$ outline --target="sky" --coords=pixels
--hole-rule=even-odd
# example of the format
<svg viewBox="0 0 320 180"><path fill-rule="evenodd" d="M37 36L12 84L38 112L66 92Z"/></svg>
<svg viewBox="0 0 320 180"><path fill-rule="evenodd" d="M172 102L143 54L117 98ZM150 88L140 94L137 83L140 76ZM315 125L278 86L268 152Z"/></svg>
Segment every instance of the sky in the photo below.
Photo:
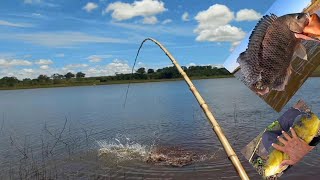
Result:
<svg viewBox="0 0 320 180"><path fill-rule="evenodd" d="M303 0L295 1L295 3L292 3L292 0L276 0L264 15L272 13L278 16L281 16L287 14L294 13L298 13L303 11L303 9L309 6L311 2L311 0ZM250 33L247 33L246 37L244 39L240 44L240 45L236 47L232 53L227 59L223 65L228 71L233 72L239 65L237 62L237 58L239 57L240 53L244 52L246 50L249 40Z"/></svg>
<svg viewBox="0 0 320 180"><path fill-rule="evenodd" d="M203 65L209 65L221 67L232 51L245 37L252 29L257 22L273 3L273 0L260 0L259 3L254 3L250 0L235 1L227 0L184 0L139 0L133 1L121 0L0 0L0 78L7 76L14 76L20 79L27 78L35 78L42 74L50 76L55 73L64 74L68 72L83 72L88 76L105 76L117 73L129 73L134 62L135 55L142 40L148 37L154 38L164 44L182 66ZM136 68L143 67L157 69L172 65L170 61L160 49L149 41L141 51Z"/></svg>

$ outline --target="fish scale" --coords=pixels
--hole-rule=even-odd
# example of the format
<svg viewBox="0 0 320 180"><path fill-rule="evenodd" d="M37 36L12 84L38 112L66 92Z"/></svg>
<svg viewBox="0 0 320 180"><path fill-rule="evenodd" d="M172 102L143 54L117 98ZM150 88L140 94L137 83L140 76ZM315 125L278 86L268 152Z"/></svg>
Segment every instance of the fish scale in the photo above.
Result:
<svg viewBox="0 0 320 180"><path fill-rule="evenodd" d="M280 20L275 20L271 26L269 27L264 40L262 44L263 53L262 54L262 58L258 59L260 65L264 70L262 78L271 81L275 81L279 75L281 76L286 70L289 66L292 59L293 50L298 42L294 37L294 34L290 32L290 29L283 25ZM277 41L274 41L276 37Z"/></svg>
<svg viewBox="0 0 320 180"><path fill-rule="evenodd" d="M257 91L265 89L268 91L273 89L281 91L284 90L290 75L291 64L293 57L295 51L301 41L295 37L295 33L301 31L307 24L307 15L301 13L296 14L291 14L279 17L273 14L264 16L257 24L249 38L248 48L244 52L240 54L237 60L240 66L241 73L243 77L241 78L244 83L252 89Z"/></svg>

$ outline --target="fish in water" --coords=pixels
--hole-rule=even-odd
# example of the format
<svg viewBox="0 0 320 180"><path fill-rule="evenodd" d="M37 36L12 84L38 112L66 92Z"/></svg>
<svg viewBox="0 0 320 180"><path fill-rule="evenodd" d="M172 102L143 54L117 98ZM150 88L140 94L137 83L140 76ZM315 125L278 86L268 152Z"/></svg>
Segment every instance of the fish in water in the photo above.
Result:
<svg viewBox="0 0 320 180"><path fill-rule="evenodd" d="M149 163L157 165L166 165L174 167L181 167L186 166L192 164L196 162L200 162L214 159L217 155L222 156L221 154L217 154L218 150L215 154L211 154L208 152L201 152L186 150L182 148L178 147L172 147L168 146L170 147L157 147L153 149L149 152L147 159L146 157L146 162Z"/></svg>
<svg viewBox="0 0 320 180"><path fill-rule="evenodd" d="M319 136L320 122L319 118L314 114L310 112L310 115L302 115L302 116L298 122L294 124L293 128L295 131L298 137L299 137L307 143L309 144L313 139L314 137ZM280 163L281 164L283 160L289 159L288 155L271 147L269 147L273 149L270 151L268 159L264 166L264 175L265 177L269 177L275 175L276 175L284 171L289 166L286 166L280 167ZM279 141L277 144L281 144Z"/></svg>
<svg viewBox="0 0 320 180"><path fill-rule="evenodd" d="M243 76L243 81L253 90L260 95L264 95L268 93L272 90L283 91L287 83L292 72L291 61L297 56L307 61L307 55L306 50L301 43L301 39L308 39L304 36L299 37L298 35L303 33L304 28L309 24L310 15L305 13L297 13L295 14L289 14L278 17L273 14L264 16L255 27L249 39L249 43L247 49L239 55L237 62L239 63L241 72Z"/></svg>

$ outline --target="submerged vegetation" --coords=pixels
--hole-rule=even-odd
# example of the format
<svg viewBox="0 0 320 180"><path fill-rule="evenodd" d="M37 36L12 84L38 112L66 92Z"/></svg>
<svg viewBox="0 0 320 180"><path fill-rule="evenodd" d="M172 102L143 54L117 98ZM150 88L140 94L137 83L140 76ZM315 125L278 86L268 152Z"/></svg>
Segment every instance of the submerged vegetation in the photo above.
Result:
<svg viewBox="0 0 320 180"><path fill-rule="evenodd" d="M175 67L171 67L167 67L155 70L151 69L141 68L137 69L135 73L122 74L118 74L111 76L89 77L85 77L85 73L79 72L75 74L69 72L64 75L56 73L50 76L44 75L40 75L35 79L26 78L22 80L20 80L15 77L3 77L0 81L0 89L15 89L34 88L57 87L76 86L93 85L119 84L133 82L133 83L142 82L149 82L169 80L176 80L181 78L181 76ZM182 67L189 77L193 77L195 79L210 78L233 77L225 68L219 68L211 66L192 66L188 67L182 66Z"/></svg>

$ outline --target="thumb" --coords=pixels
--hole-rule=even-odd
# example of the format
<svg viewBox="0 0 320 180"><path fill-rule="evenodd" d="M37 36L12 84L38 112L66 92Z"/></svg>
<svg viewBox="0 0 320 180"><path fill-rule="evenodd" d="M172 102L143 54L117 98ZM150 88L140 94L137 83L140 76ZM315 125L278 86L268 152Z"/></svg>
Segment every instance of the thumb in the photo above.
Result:
<svg viewBox="0 0 320 180"><path fill-rule="evenodd" d="M280 165L280 169L281 168L284 166L289 165L293 165L293 161L291 160L283 160Z"/></svg>

